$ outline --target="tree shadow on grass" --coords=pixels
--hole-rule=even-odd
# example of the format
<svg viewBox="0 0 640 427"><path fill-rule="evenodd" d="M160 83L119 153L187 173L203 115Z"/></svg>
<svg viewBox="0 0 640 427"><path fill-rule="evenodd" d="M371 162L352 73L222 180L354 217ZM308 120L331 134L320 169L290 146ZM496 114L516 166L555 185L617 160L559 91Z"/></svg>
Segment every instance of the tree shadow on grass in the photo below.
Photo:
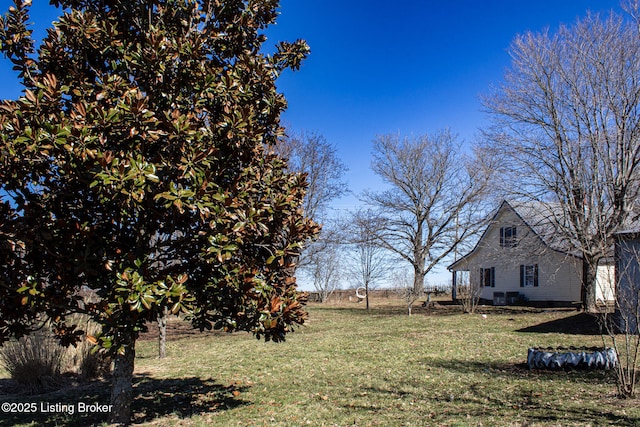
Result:
<svg viewBox="0 0 640 427"><path fill-rule="evenodd" d="M239 397L249 388L240 384L233 384L225 386L217 383L213 379L205 380L196 377L172 379L158 379L143 377L137 383L134 389L135 396L132 409L134 423L149 422L168 415L175 415L181 418L188 418L192 416L232 409L249 403Z"/></svg>
<svg viewBox="0 0 640 427"><path fill-rule="evenodd" d="M422 407L426 425L476 425L477 421L490 417L493 422L508 420L508 425L527 425L531 424L556 425L638 425L640 420L633 416L617 414L603 409L587 409L574 405L551 404L542 397L540 393L523 390L512 393L506 398L500 398L480 388L471 387L473 394L467 393L462 397L453 395L445 391L427 391L422 395L417 396L409 393L400 393L394 390L372 387L368 387L363 389L371 399L356 402L351 401L343 405L344 409L375 414L398 410L401 401L410 402L411 408ZM462 418L464 424L460 424ZM515 422L520 420L521 424Z"/></svg>
<svg viewBox="0 0 640 427"><path fill-rule="evenodd" d="M183 418L227 410L248 404L240 396L249 387L238 384L222 385L212 380L193 377L186 378L156 379L144 376L139 376L134 379L132 410L132 424L146 423L168 416ZM90 405L100 405L100 409L107 409L110 399L110 384L106 381L99 381L86 385L68 388L54 392L33 396L27 396L18 394L0 395L0 402L13 404L13 411L1 411L0 416L0 427L6 427L22 424L30 424L47 427L60 426L96 426L107 422L109 416L107 412L96 411ZM36 404L28 407L24 404ZM31 411L24 411L25 406ZM84 408L84 412L79 411Z"/></svg>
<svg viewBox="0 0 640 427"><path fill-rule="evenodd" d="M580 400L582 396L566 396L558 397L558 401L551 403L548 397L544 395L545 385L540 389L529 389L530 385L547 382L552 390L554 382L572 383L581 389L602 389L602 399L607 395L607 390L612 390L615 383L614 372L610 370L562 370L558 371L530 369L526 363L487 363L453 359L446 360L423 362L423 364L463 374L477 375L479 374L511 380L522 380L523 388L515 391L515 395L507 397L501 392L484 388L483 382L469 386L475 395L470 400L486 406L477 415L485 414L487 406L497 412L507 403L511 405L506 416L512 413L518 413L529 423L576 423L580 425L640 425L638 416L616 413L600 405L597 410L585 408L575 404L567 404L567 400ZM634 401L618 401L613 392L608 397L617 401L612 407L624 403L636 407ZM436 396L436 400L446 400L447 396ZM470 399L465 395L465 401Z"/></svg>
<svg viewBox="0 0 640 427"><path fill-rule="evenodd" d="M526 353L522 363L487 363L464 360L448 359L450 360L435 360L421 361L419 365L443 369L447 371L455 372L461 374L488 375L492 377L539 381L561 381L592 385L605 386L614 382L612 370L591 370L591 371L572 369L573 370L549 370L529 369L526 360Z"/></svg>
<svg viewBox="0 0 640 427"><path fill-rule="evenodd" d="M560 333L580 335L601 335L601 329L598 320L595 316L585 313L579 313L572 316L562 318L542 323L517 330L517 332L534 333Z"/></svg>
<svg viewBox="0 0 640 427"><path fill-rule="evenodd" d="M428 425L448 425L455 419L454 425L465 417L469 425L477 423L473 420L490 417L495 422L501 420L509 420L509 425L519 419L523 425L534 424L559 425L640 425L640 417L610 409L617 407L616 402L607 406L599 405L589 408L579 404L581 396L556 396L557 401L545 394L545 389L536 388L537 381L526 382L527 379L538 379L542 376L551 379L566 381L580 382L592 387L602 387L609 383L602 372L567 372L549 372L531 371L523 364L512 365L502 364L489 365L480 363L454 360L430 365L465 374L483 372L489 375L495 375L513 378L515 376L525 380L520 387L511 387L509 393L504 393L500 387L494 388L481 379L470 384L464 390L458 389L426 387L417 380L397 380L380 387L362 387L355 395L363 395L367 398L355 398L344 405L345 409L373 413L379 413L389 410L393 411L399 402L408 402L413 408L421 407ZM635 407L636 403L632 401L625 401L627 405Z"/></svg>

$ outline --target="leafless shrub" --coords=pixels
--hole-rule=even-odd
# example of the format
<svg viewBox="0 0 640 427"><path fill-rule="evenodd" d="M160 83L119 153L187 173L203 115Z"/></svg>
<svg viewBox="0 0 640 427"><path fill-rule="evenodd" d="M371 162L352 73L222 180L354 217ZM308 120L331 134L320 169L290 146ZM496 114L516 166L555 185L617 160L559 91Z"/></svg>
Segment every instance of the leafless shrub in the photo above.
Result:
<svg viewBox="0 0 640 427"><path fill-rule="evenodd" d="M466 313L474 313L478 305L479 305L481 289L479 286L471 284L465 284L463 285L459 285L457 289L457 297L462 306L463 311Z"/></svg>
<svg viewBox="0 0 640 427"><path fill-rule="evenodd" d="M640 323L640 242L636 236L629 240L622 236L616 240L617 284L614 312L606 311L600 314L602 329L603 342L615 350L619 362L615 371L619 396L623 398L631 398L635 397L638 378L640 347L640 331L638 327Z"/></svg>
<svg viewBox="0 0 640 427"><path fill-rule="evenodd" d="M408 316L412 316L412 307L415 302L424 295L424 290L415 290L413 279L408 271L403 270L395 273L394 276L394 281L397 287L396 292L401 296L405 303L408 311Z"/></svg>

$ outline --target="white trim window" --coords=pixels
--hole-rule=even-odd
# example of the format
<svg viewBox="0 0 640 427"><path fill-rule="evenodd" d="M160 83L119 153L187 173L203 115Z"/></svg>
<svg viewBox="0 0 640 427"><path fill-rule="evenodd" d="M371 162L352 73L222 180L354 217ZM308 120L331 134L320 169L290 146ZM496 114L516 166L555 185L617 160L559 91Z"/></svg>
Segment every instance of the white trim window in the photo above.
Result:
<svg viewBox="0 0 640 427"><path fill-rule="evenodd" d="M495 287L495 267L491 267L487 268L480 268L480 277L481 287Z"/></svg>
<svg viewBox="0 0 640 427"><path fill-rule="evenodd" d="M508 227L500 227L500 247L511 248L517 246L517 226L510 226Z"/></svg>
<svg viewBox="0 0 640 427"><path fill-rule="evenodd" d="M530 265L520 265L520 287L538 287L539 283L538 282L538 264L532 264Z"/></svg>

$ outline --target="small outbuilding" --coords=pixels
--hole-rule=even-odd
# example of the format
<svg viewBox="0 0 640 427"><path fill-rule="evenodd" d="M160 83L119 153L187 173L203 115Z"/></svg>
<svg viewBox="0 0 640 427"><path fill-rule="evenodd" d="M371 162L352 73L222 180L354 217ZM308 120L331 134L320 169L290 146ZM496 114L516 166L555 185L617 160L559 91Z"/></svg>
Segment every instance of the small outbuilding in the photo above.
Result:
<svg viewBox="0 0 640 427"><path fill-rule="evenodd" d="M640 296L640 228L617 233L615 241L616 277L617 286L615 320L620 332L630 334L638 334L638 324L640 317L639 294Z"/></svg>

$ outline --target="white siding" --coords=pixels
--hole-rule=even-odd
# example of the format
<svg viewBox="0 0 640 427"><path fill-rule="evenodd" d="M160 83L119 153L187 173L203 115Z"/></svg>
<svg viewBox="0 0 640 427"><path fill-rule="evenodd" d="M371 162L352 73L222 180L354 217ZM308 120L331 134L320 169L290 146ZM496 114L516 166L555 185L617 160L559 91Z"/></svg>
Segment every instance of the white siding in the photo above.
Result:
<svg viewBox="0 0 640 427"><path fill-rule="evenodd" d="M605 303L614 301L615 297L614 287L615 279L615 267L612 265L606 265L602 266L598 266L596 280L596 301L599 303Z"/></svg>
<svg viewBox="0 0 640 427"><path fill-rule="evenodd" d="M518 292L530 301L557 301L570 302L581 301L581 261L574 257L548 248L506 203L496 216L495 220L490 224L474 252L468 256L456 266L456 270L469 270L472 284L477 285L481 283L480 268L495 268L495 287L482 287L481 298L492 301L494 292ZM520 287L520 265L538 265L538 287ZM516 226L518 244L514 247L500 247L500 228Z"/></svg>

